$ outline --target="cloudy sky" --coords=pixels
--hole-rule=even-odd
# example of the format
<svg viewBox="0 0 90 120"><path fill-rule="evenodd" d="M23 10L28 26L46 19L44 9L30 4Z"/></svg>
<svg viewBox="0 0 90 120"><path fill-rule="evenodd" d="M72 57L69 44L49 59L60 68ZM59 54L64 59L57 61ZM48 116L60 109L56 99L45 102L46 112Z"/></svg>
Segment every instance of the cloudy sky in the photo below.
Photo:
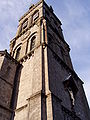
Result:
<svg viewBox="0 0 90 120"><path fill-rule="evenodd" d="M85 91L87 95L88 101L90 107L90 21L90 0L46 0L46 2L50 5L52 5L55 13L59 18L62 22L62 26L65 39L68 43L70 45L71 51L71 57L74 68L80 78L84 81L84 85ZM38 1L39 0L0 0L0 50L2 50L7 49L9 52L9 41L15 36L18 24L18 21L21 16L27 11L31 3L34 3Z"/></svg>

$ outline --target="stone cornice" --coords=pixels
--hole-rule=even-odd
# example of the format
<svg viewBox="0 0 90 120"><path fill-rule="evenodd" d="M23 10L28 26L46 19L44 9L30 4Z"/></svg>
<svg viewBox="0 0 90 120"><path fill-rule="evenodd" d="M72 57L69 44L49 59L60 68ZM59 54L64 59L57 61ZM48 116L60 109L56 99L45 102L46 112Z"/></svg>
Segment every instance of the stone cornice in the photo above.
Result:
<svg viewBox="0 0 90 120"><path fill-rule="evenodd" d="M14 64L19 64L19 62L12 57L7 51L8 50L3 50L5 51L0 51L0 56L5 56L5 57L10 59L12 61L16 63Z"/></svg>

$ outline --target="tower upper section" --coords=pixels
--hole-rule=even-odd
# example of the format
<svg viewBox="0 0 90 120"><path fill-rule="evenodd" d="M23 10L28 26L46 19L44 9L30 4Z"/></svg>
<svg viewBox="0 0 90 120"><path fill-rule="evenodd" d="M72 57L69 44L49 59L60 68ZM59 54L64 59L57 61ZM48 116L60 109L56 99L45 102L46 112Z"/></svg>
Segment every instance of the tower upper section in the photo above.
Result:
<svg viewBox="0 0 90 120"><path fill-rule="evenodd" d="M53 9L50 5L50 7L42 0L40 0L37 4L33 5L31 5L28 11L20 18L18 27L17 32L15 37L10 43L10 52L11 56L12 56L16 59L20 61L21 60L28 54L33 52L35 48L39 47L40 45L44 43L44 44L48 44L50 48L54 50L54 52L55 52L60 56L62 60L71 66L72 66L71 63L70 59L69 54L70 49L67 43L65 42L62 31L61 26L62 25L61 22L54 13Z"/></svg>
<svg viewBox="0 0 90 120"><path fill-rule="evenodd" d="M24 14L19 21L19 23L16 35L14 39L10 42L10 52L13 57L18 60L22 59L29 51L33 50L36 45L37 47L37 44L40 44L39 37L38 39L40 30L39 28L40 24L40 20L43 16L43 4L41 0L40 2L39 2L35 5L30 6L29 11L28 9L27 13Z"/></svg>

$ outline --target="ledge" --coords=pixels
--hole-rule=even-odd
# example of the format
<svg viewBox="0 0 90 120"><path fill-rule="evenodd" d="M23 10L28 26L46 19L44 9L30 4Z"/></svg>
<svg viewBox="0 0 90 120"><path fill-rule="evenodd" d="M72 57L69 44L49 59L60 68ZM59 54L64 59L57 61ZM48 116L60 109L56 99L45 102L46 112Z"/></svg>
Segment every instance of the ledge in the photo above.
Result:
<svg viewBox="0 0 90 120"><path fill-rule="evenodd" d="M9 108L5 107L7 106L0 105L1 108L6 110L10 112L13 112L13 110Z"/></svg>
<svg viewBox="0 0 90 120"><path fill-rule="evenodd" d="M3 50L5 51L0 51L1 56L4 56L8 58L17 64L19 64L19 62L12 57L7 51L8 50Z"/></svg>

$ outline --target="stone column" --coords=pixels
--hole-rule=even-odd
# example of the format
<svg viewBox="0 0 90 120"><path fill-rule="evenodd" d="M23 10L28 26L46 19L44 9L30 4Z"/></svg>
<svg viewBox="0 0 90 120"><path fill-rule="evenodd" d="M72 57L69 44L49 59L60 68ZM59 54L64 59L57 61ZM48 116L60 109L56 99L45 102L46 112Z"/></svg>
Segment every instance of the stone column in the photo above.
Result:
<svg viewBox="0 0 90 120"><path fill-rule="evenodd" d="M31 25L32 21L32 17L31 15L28 19L28 29Z"/></svg>
<svg viewBox="0 0 90 120"><path fill-rule="evenodd" d="M22 24L21 23L18 27L16 35L17 37L20 33L22 28Z"/></svg>

